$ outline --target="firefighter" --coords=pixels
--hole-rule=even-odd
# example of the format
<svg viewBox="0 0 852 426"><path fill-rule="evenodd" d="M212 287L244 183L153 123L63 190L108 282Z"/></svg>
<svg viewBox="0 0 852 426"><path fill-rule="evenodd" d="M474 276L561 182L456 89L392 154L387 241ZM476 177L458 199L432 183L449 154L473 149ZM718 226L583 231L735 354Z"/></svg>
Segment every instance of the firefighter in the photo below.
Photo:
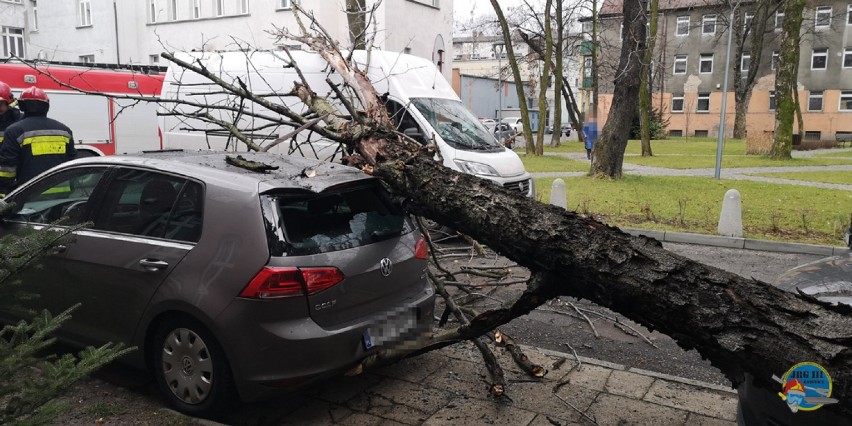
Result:
<svg viewBox="0 0 852 426"><path fill-rule="evenodd" d="M15 107L15 103L10 86L4 82L0 80L0 143L2 143L4 137L4 133L7 127L23 118L23 115L19 109Z"/></svg>
<svg viewBox="0 0 852 426"><path fill-rule="evenodd" d="M18 105L25 115L23 119L9 126L5 132L4 142L0 146L0 195L4 196L16 187L26 182L39 174L76 156L72 132L67 126L46 116L49 109L49 99L44 91L36 87L30 87L23 92L18 100Z"/></svg>

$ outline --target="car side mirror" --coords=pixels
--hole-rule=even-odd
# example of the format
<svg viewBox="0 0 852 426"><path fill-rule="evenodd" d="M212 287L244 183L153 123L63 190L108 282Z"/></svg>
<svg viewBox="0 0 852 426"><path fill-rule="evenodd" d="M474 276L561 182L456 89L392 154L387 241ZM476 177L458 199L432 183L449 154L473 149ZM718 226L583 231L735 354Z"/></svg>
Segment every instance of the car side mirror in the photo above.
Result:
<svg viewBox="0 0 852 426"><path fill-rule="evenodd" d="M422 134L419 129L415 127L410 127L412 128L408 128L404 129L403 134L404 134L408 137L418 140L422 138Z"/></svg>

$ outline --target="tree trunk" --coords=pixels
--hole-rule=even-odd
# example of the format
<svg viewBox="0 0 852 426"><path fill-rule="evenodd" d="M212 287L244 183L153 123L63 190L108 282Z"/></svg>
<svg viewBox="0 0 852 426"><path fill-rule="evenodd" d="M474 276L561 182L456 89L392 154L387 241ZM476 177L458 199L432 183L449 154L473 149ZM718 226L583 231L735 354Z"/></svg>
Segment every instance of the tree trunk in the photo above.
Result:
<svg viewBox="0 0 852 426"><path fill-rule="evenodd" d="M545 50L544 54L541 58L543 64L540 82L538 103L539 113L539 128L537 129L535 149L535 155L539 156L543 155L544 134L544 125L547 112L547 104L546 95L551 72L551 67L553 51L553 42L551 28L551 19L550 15L552 3L552 0L546 0L544 12L544 32Z"/></svg>
<svg viewBox="0 0 852 426"><path fill-rule="evenodd" d="M641 155L645 157L653 155L651 147L651 131L650 127L651 123L652 108L651 101L651 63L653 59L653 54L657 31L658 13L658 6L659 0L650 0L650 18L649 33L647 37L647 45L642 64L642 70L640 86L640 102L639 106L640 110L641 132Z"/></svg>
<svg viewBox="0 0 852 426"><path fill-rule="evenodd" d="M562 92L566 102L569 118L577 136L579 142L584 143L585 141L585 136L582 131L583 124L580 118L580 113L576 99L569 83L565 77L563 77Z"/></svg>
<svg viewBox="0 0 852 426"><path fill-rule="evenodd" d="M638 99L642 67L641 65L645 50L645 15L644 2L636 1L624 1L623 6L623 24L622 37L623 41L617 73L613 83L614 87L612 102L606 122L594 147L590 176L605 176L616 179L621 177L623 158L631 125Z"/></svg>
<svg viewBox="0 0 852 426"><path fill-rule="evenodd" d="M346 0L346 11L350 37L350 41L355 49L366 49L366 31L367 27L366 16L366 0Z"/></svg>
<svg viewBox="0 0 852 426"><path fill-rule="evenodd" d="M529 113L523 81L521 77L520 71L513 47L512 40L512 35L504 14L497 0L490 0L493 8L496 14L502 31L509 64L512 70L516 88L523 126L523 134L525 142L526 153L529 155L535 155L535 146L530 126Z"/></svg>
<svg viewBox="0 0 852 426"><path fill-rule="evenodd" d="M425 153L399 161L380 163L374 171L396 193L406 197L406 205L411 213L427 217L454 228L537 273L553 277L542 285L534 286L510 309L516 314L531 309L557 294L583 298L613 309L644 325L673 337L683 348L695 348L737 384L748 371L764 385L778 387L769 381L773 374L778 376L798 362L806 360L822 364L832 375L835 385L832 396L840 399L840 410L852 414L852 316L849 308L833 308L777 289L767 284L695 262L666 251L656 240L629 235L615 228L495 186L489 181L445 169ZM508 320L506 310L499 310L494 313L484 313L472 322L473 327L492 328ZM495 314L501 318L485 327L481 322L492 321ZM837 409L831 405L822 409Z"/></svg>
<svg viewBox="0 0 852 426"><path fill-rule="evenodd" d="M555 45L555 62L553 71L554 83L554 117L552 125L553 130L551 142L551 147L559 147L562 135L562 100L561 96L562 92L563 77L564 47L564 20L562 4L564 0L556 0L556 9L555 13L557 28L557 37ZM566 105L568 101L566 98Z"/></svg>
<svg viewBox="0 0 852 426"><path fill-rule="evenodd" d="M745 139L747 135L747 115L750 99L762 61L764 37L769 20L774 18L774 14L769 14L769 4L759 1L750 25L741 30L742 26L734 25L735 31L734 35L737 41L736 58L741 58L745 50L746 39L750 46L760 46L760 48L751 48L751 56L750 65L745 77L742 79L741 61L734 61L733 65L734 77L735 109L733 138ZM741 22L743 14L739 13L736 22Z"/></svg>
<svg viewBox="0 0 852 426"><path fill-rule="evenodd" d="M805 0L784 0L783 4L784 16L779 61L776 76L776 129L773 143L769 155L773 159L790 159L792 148L793 122L796 109L796 102L794 98L794 92L797 88L797 64L799 60L800 46L799 42L805 4Z"/></svg>

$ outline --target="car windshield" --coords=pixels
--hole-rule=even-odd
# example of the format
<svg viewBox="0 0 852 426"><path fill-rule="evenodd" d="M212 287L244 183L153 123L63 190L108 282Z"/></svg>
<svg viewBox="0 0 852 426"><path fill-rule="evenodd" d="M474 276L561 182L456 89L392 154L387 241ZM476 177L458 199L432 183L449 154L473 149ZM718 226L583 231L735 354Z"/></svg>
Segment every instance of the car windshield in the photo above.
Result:
<svg viewBox="0 0 852 426"><path fill-rule="evenodd" d="M402 212L392 204L386 194L378 184L372 184L326 191L320 194L288 193L271 196L277 206L286 241L287 252L296 255L322 253L352 248L391 238L413 231L413 227Z"/></svg>
<svg viewBox="0 0 852 426"><path fill-rule="evenodd" d="M502 146L461 102L455 100L431 98L413 98L412 103L421 113L444 141L457 149L493 151L504 150Z"/></svg>

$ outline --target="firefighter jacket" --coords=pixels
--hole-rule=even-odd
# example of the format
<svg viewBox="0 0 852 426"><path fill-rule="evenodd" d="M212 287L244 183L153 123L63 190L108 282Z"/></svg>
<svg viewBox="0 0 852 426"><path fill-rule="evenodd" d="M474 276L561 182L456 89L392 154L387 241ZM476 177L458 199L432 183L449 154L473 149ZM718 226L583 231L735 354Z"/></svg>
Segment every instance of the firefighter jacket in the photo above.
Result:
<svg viewBox="0 0 852 426"><path fill-rule="evenodd" d="M0 115L0 143L2 143L4 138L4 133L7 127L22 119L24 114L17 108L13 107L9 107L6 112Z"/></svg>
<svg viewBox="0 0 852 426"><path fill-rule="evenodd" d="M13 124L5 130L4 141L0 146L0 193L4 196L17 186L21 185L39 174L76 156L72 132L68 127L57 121L44 116L27 114L24 119Z"/></svg>

